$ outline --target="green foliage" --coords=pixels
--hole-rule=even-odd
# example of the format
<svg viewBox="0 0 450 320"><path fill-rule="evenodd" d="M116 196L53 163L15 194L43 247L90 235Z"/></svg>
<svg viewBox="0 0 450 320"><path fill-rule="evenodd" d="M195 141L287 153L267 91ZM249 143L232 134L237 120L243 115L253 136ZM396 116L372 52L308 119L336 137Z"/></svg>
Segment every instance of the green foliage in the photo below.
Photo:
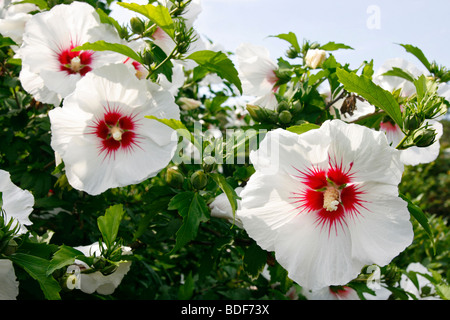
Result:
<svg viewBox="0 0 450 320"><path fill-rule="evenodd" d="M175 34L175 30L174 23L171 17L169 10L165 7L161 5L155 6L151 4L144 5L140 5L135 3L128 3L118 2L119 5L123 7L133 11L141 14L153 22L163 30L174 40Z"/></svg>
<svg viewBox="0 0 450 320"><path fill-rule="evenodd" d="M262 249L236 224L235 215L240 199L234 188L244 186L255 170L248 160L250 152L258 145L252 145L253 140L260 142L263 135L255 132L235 131L232 137L236 143L229 150L223 140L201 136L194 132L194 124L201 122L205 127L214 127L224 134L228 128L269 130L280 128L299 134L319 128L321 123L336 116L332 114L334 101L354 92L378 108L376 112L358 120L359 124L375 128L388 117L403 128L406 117L401 111L398 97L372 83L373 61L362 63L361 75L338 62L331 52L353 47L330 41L322 45L305 41L302 45L293 32L274 35L290 45L287 55L290 60L278 59L277 108L271 110L255 105L247 105L244 112L230 98L236 98L235 87L242 94L242 84L236 68L226 53L203 50L185 56L185 50L193 39L180 21L179 11L185 7L177 0L170 9L160 5L142 5L119 2L120 6L142 15L131 30L109 17L107 4L89 0L96 6L102 22L114 26L124 40L143 39L149 44L146 50L138 52L123 44L100 41L85 44L73 50L114 51L143 64L149 72L149 77L142 81L154 81L160 73L172 80L172 61L176 59L193 60L199 65L186 73L186 81L175 98L193 98L201 104L197 109L181 110L181 119L160 119L150 115L146 117L164 124L176 131L179 137L192 143L202 157L195 163L171 163L156 176L137 185L111 189L95 197L73 189L68 183L63 162L56 167L55 154L50 145L51 134L48 113L54 106L36 102L22 87L18 77L21 69L20 60L15 59L10 38L0 37L0 168L9 172L15 184L32 192L35 202L29 234L17 235L13 220L8 225L0 216L0 258L12 260L20 283L19 299L287 299L303 299L300 286L292 281L283 267L276 261L274 253ZM410 262L420 262L433 271L429 279L443 299L449 299L449 255L450 235L448 223L450 169L448 149L448 121L445 127L440 156L433 163L406 168L399 193L407 200L415 232L414 242L390 264L382 268L382 277L392 294L390 299L406 299L410 296L398 287L398 281ZM131 269L113 294L105 297L98 294L88 295L78 290L65 291L63 283L67 267L80 260L92 268L89 272L99 271L109 275L125 259L132 260ZM408 103L417 103L426 110L444 109L446 103L431 98L435 88L423 77L415 79L404 70L395 68L384 75L400 77L416 84L418 95ZM226 194L235 221L230 221L212 216L210 206L219 194ZM309 70L301 60L312 47L328 51L328 57L317 71ZM167 54L150 40L157 25L175 41L174 52ZM100 245L100 257L86 256L74 247L91 244L97 241ZM436 71L420 49L410 45L401 45L430 69ZM209 74L216 74L224 80L220 89L210 85L201 87L199 83ZM365 282L367 276L363 274L348 285L360 293L371 292ZM204 161L216 149L224 152L220 166ZM56 1L29 0L44 11L60 2ZM320 84L329 84L332 97L329 101L318 92ZM134 253L130 256L122 256L122 246L130 247ZM419 129L423 121L416 125L408 118L411 131ZM232 123L229 118L239 112L239 124ZM245 163L235 163L238 156L246 159Z"/></svg>
<svg viewBox="0 0 450 320"><path fill-rule="evenodd" d="M224 79L229 81L236 86L242 94L242 87L241 82L236 69L230 59L222 52L215 52L207 50L203 50L201 51L197 51L193 53L186 57L186 59L190 59L195 61L202 67L213 73L216 73Z"/></svg>
<svg viewBox="0 0 450 320"><path fill-rule="evenodd" d="M357 76L356 74L348 72L342 69L338 69L337 74L341 83L342 83L347 91L353 92L358 94L367 100L371 104L385 111L397 124L402 125L402 118L399 105L391 93L375 84L368 78L364 76Z"/></svg>

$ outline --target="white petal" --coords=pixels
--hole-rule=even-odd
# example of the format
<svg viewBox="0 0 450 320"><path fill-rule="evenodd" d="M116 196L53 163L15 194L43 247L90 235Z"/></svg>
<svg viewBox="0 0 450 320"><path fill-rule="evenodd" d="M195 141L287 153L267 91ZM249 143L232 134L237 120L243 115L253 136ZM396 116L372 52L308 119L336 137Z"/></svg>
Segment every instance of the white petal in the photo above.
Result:
<svg viewBox="0 0 450 320"><path fill-rule="evenodd" d="M16 300L19 293L19 283L17 280L14 269L13 264L10 260L6 259L0 259L0 300Z"/></svg>
<svg viewBox="0 0 450 320"><path fill-rule="evenodd" d="M29 216L33 210L34 202L34 196L28 191L22 189L13 184L10 178L10 174L4 170L0 170L0 190L2 198L2 208L6 214L6 224L10 219L14 219L13 227L17 221L20 225L19 235L27 231L25 225L31 225L32 223L29 218Z"/></svg>
<svg viewBox="0 0 450 320"><path fill-rule="evenodd" d="M361 196L363 208L360 208L359 213L355 215L347 221L351 233L353 244L352 248L353 252L353 258L361 263L361 267L365 264L376 264L380 266L386 265L396 256L411 244L414 236L412 226L410 222L410 215L407 207L407 203L398 197L398 189L394 186L369 182L371 183L363 183L360 187L363 192Z"/></svg>
<svg viewBox="0 0 450 320"><path fill-rule="evenodd" d="M288 272L288 276L302 286L313 289L317 289L331 285L343 285L355 278L363 266L353 264L352 257L352 244L348 229L337 229L339 233L331 232L327 229L323 229L317 224L315 215L305 213L297 216L291 221L279 229L275 243L275 256L277 260Z"/></svg>

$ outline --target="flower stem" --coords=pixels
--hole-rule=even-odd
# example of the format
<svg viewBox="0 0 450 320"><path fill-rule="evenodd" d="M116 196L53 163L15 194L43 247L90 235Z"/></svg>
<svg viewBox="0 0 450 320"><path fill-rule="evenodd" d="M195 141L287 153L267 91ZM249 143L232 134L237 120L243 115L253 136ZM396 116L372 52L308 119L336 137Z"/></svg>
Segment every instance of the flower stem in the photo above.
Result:
<svg viewBox="0 0 450 320"><path fill-rule="evenodd" d="M152 74L156 71L169 60L173 57L178 48L178 45L176 45L170 54L166 56L166 58L153 69L151 69L147 77L148 80Z"/></svg>
<svg viewBox="0 0 450 320"><path fill-rule="evenodd" d="M404 143L407 139L408 137L408 135L405 135L398 145L397 145L395 149L401 150Z"/></svg>

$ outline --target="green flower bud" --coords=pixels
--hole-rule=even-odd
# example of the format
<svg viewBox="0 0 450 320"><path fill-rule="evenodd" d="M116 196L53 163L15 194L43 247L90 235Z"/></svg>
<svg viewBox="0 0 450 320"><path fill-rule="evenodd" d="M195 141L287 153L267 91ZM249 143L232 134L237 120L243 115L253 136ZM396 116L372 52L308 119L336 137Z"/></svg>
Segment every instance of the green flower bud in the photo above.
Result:
<svg viewBox="0 0 450 320"><path fill-rule="evenodd" d="M183 184L184 178L183 174L180 173L175 167L171 167L166 170L166 182L172 187L180 189L181 188Z"/></svg>
<svg viewBox="0 0 450 320"><path fill-rule="evenodd" d="M299 101L295 101L297 102L294 102L292 106L291 111L295 113L301 112L303 110L303 106L301 102Z"/></svg>
<svg viewBox="0 0 450 320"><path fill-rule="evenodd" d="M279 103L277 107L277 110L279 113L285 110L289 110L289 104L285 101L283 101Z"/></svg>
<svg viewBox="0 0 450 320"><path fill-rule="evenodd" d="M257 121L258 122L262 122L266 117L266 116L262 108L259 107L259 106L247 104L246 108L253 120Z"/></svg>
<svg viewBox="0 0 450 320"><path fill-rule="evenodd" d="M406 131L412 131L418 129L422 124L424 120L424 118L417 114L406 114L404 117L403 122L403 126Z"/></svg>
<svg viewBox="0 0 450 320"><path fill-rule="evenodd" d="M152 52L148 50L145 50L142 55L143 60L144 64L150 66L154 61Z"/></svg>
<svg viewBox="0 0 450 320"><path fill-rule="evenodd" d="M435 130L431 128L424 128L419 130L418 130L414 133L413 137L413 141L416 146L419 147L427 147L431 145L435 142L436 134Z"/></svg>
<svg viewBox="0 0 450 320"><path fill-rule="evenodd" d="M141 19L137 17L134 17L130 19L130 23L131 29L135 34L142 34L145 30L145 23Z"/></svg>
<svg viewBox="0 0 450 320"><path fill-rule="evenodd" d="M209 172L212 171L216 163L216 158L212 156L208 156L203 159L203 169L205 172Z"/></svg>
<svg viewBox="0 0 450 320"><path fill-rule="evenodd" d="M286 56L291 59L294 59L298 57L299 55L296 49L292 47L290 48L286 51Z"/></svg>
<svg viewBox="0 0 450 320"><path fill-rule="evenodd" d="M283 110L283 111L279 113L279 121L284 124L287 124L291 122L292 118L292 114L287 110Z"/></svg>
<svg viewBox="0 0 450 320"><path fill-rule="evenodd" d="M17 251L18 245L15 240L11 239L8 243L8 244L5 249L3 253L8 256L9 255L13 254Z"/></svg>
<svg viewBox="0 0 450 320"><path fill-rule="evenodd" d="M206 174L201 170L198 170L191 175L191 182L195 189L200 190L204 188L207 184L208 182L208 178Z"/></svg>
<svg viewBox="0 0 450 320"><path fill-rule="evenodd" d="M266 115L266 120L274 124L278 122L278 113L272 110L268 109L264 109L265 112L267 116Z"/></svg>

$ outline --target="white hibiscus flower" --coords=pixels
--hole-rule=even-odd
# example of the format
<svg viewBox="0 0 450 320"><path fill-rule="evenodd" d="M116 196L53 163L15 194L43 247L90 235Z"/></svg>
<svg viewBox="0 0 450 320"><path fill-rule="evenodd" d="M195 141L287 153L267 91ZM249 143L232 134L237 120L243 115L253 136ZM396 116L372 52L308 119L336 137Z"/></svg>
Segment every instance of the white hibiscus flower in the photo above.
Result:
<svg viewBox="0 0 450 320"><path fill-rule="evenodd" d="M36 14L26 24L23 44L18 53L21 57L23 69L20 75L20 79L24 89L35 97L37 101L59 105L60 101L74 90L77 82L90 71L106 64L123 60L123 56L109 51L79 51L73 52L72 49L85 43L101 40L108 42L119 43L120 38L114 28L109 25L101 24L99 17L94 8L86 3L74 2L69 5L57 5L48 11Z"/></svg>
<svg viewBox="0 0 450 320"><path fill-rule="evenodd" d="M22 43L22 39L25 28L26 23L32 16L29 12L40 10L36 5L29 3L22 3L18 0L2 0L0 3L0 34L6 37L10 37L19 47Z"/></svg>
<svg viewBox="0 0 450 320"><path fill-rule="evenodd" d="M179 110L172 95L158 86L138 79L130 72L128 67L122 64L106 66L90 72L78 82L75 91L64 100L63 106L50 111L49 115L51 123L52 137L51 144L53 148L62 158L69 183L75 188L93 195L99 194L111 188L135 184L154 176L169 163L175 151L177 139L175 131L163 124L144 117L152 115L160 118L179 119Z"/></svg>
<svg viewBox="0 0 450 320"><path fill-rule="evenodd" d="M100 271L92 272L82 272L90 269L90 266L79 260L75 260L76 265L69 266L68 270L74 275L68 277L73 281L68 283L71 289L79 289L83 292L89 294L96 292L103 295L108 295L114 293L115 289L119 286L123 279L130 269L131 265L131 261L122 261L113 273L106 275L102 274ZM101 254L99 243L95 241L92 245L75 247L74 249L81 251L85 256L90 257L94 256L98 258ZM127 247L122 247L122 254L125 255L132 254L131 248Z"/></svg>
<svg viewBox="0 0 450 320"><path fill-rule="evenodd" d="M410 279L406 274L402 274L400 282L400 287L409 293L413 294L417 299L422 300L442 300L438 295L437 297L436 291L433 284L423 275L432 276L432 274L425 266L420 263L414 262L415 263L410 263L406 269L406 272L414 272L418 274L416 274L417 282ZM408 298L411 300L414 298L410 297Z"/></svg>
<svg viewBox="0 0 450 320"><path fill-rule="evenodd" d="M347 124L339 120L326 121L319 129L299 135L280 129L268 133L257 151L251 153L250 158L256 170L241 194L241 208L237 213L249 235L265 250L274 251L278 261L288 272L289 277L302 286L314 290L333 285L345 285L359 274L363 266L374 264L385 266L413 241L413 231L406 202L398 197L398 187L403 170L398 151L389 146L384 134L355 124Z"/></svg>
<svg viewBox="0 0 450 320"><path fill-rule="evenodd" d="M274 93L276 93L278 89L276 85L277 81L279 80L275 72L278 68L277 64L270 58L270 54L267 48L246 43L242 43L236 50L236 55L238 63L239 74L242 84L243 94L256 97L256 99L250 103L273 110L274 110L278 104Z"/></svg>

